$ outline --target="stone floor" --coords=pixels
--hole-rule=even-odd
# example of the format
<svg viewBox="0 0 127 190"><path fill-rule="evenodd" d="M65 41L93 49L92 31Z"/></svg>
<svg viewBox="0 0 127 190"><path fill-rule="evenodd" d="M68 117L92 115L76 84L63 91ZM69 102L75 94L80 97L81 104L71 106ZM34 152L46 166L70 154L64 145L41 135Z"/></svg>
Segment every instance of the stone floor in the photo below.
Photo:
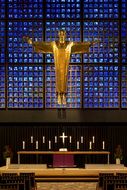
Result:
<svg viewBox="0 0 127 190"><path fill-rule="evenodd" d="M43 182L39 182L41 183L37 183L37 190L96 190L96 187L97 183L93 182L57 182L59 183L53 182L47 182L49 183Z"/></svg>

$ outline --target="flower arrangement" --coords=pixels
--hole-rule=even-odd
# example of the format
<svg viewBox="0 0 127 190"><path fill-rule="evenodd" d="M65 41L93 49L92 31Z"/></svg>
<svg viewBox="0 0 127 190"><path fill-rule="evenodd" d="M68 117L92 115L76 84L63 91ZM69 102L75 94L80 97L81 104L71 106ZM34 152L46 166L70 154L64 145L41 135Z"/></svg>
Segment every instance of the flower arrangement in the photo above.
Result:
<svg viewBox="0 0 127 190"><path fill-rule="evenodd" d="M123 152L120 145L119 144L115 150L114 157L116 159L118 159L122 160L123 158Z"/></svg>

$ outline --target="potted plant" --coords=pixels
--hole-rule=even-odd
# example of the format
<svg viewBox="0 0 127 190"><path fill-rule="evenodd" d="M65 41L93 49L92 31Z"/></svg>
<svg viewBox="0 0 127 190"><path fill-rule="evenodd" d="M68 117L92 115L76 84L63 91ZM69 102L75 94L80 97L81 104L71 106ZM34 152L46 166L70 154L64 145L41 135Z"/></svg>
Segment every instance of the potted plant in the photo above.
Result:
<svg viewBox="0 0 127 190"><path fill-rule="evenodd" d="M9 164L10 165L12 157L13 157L13 155L11 147L8 145L7 144L4 148L3 154L3 158L6 162L6 166L8 169Z"/></svg>
<svg viewBox="0 0 127 190"><path fill-rule="evenodd" d="M121 164L121 162L123 159L123 152L121 146L122 145L117 145L116 149L115 150L114 157L116 161L116 164Z"/></svg>

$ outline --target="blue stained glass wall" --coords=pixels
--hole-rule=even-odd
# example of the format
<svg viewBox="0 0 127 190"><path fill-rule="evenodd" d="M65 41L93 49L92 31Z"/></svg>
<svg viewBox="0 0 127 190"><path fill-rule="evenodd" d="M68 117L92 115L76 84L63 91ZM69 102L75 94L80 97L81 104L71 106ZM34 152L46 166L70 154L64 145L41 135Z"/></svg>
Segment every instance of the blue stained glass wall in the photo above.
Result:
<svg viewBox="0 0 127 190"><path fill-rule="evenodd" d="M98 18L99 19L103 19L107 18L111 19L114 18L118 18L119 16L119 0L110 0L112 1L108 0L103 1L101 0L84 0L84 18L94 19Z"/></svg>
<svg viewBox="0 0 127 190"><path fill-rule="evenodd" d="M69 67L68 84L67 94L67 108L80 108L81 106L81 66L74 66L74 65ZM60 107L57 103L56 93L55 82L55 70L54 66L53 66L49 65L51 66L46 66L46 85L45 89L46 93L46 108L53 108ZM66 107L66 106L62 106L62 107Z"/></svg>
<svg viewBox="0 0 127 190"><path fill-rule="evenodd" d="M9 66L8 69L8 108L42 108L43 106L43 67L41 66Z"/></svg>
<svg viewBox="0 0 127 190"><path fill-rule="evenodd" d="M115 63L115 64L119 62L119 27L118 22L110 21L86 21L88 22L84 22L84 41L92 41L99 40L99 43L90 48L90 54L85 54L84 57L84 62L87 63L95 63L93 64L100 63L105 63L103 64L110 63Z"/></svg>
<svg viewBox="0 0 127 190"><path fill-rule="evenodd" d="M27 43L24 42L23 39L24 36L28 36L32 38L35 40L42 41L43 29L43 23L34 21L35 22L29 21L9 21L8 26L8 51L9 63L17 63L15 64L24 63L42 63L42 54L38 54L34 52L32 46Z"/></svg>
<svg viewBox="0 0 127 190"><path fill-rule="evenodd" d="M118 66L84 66L84 107L87 108L118 108L119 106L119 75Z"/></svg>

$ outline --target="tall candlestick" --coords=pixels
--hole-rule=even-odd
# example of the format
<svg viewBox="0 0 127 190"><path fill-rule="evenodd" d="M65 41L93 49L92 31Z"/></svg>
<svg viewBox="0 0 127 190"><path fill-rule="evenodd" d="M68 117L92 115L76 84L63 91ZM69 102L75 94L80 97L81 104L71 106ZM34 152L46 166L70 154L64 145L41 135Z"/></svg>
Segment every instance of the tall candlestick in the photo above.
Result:
<svg viewBox="0 0 127 190"><path fill-rule="evenodd" d="M51 141L49 141L49 149L51 149Z"/></svg>
<svg viewBox="0 0 127 190"><path fill-rule="evenodd" d="M43 143L45 143L45 136L43 136Z"/></svg>
<svg viewBox="0 0 127 190"><path fill-rule="evenodd" d="M91 142L95 143L95 137L93 136L92 140L93 138L93 141Z"/></svg>
<svg viewBox="0 0 127 190"><path fill-rule="evenodd" d="M57 136L55 136L55 143L57 143Z"/></svg>
<svg viewBox="0 0 127 190"><path fill-rule="evenodd" d="M21 148L25 149L25 141L23 141L23 147Z"/></svg>
<svg viewBox="0 0 127 190"><path fill-rule="evenodd" d="M81 143L83 143L83 136L81 136Z"/></svg>
<svg viewBox="0 0 127 190"><path fill-rule="evenodd" d="M31 136L31 143L33 143L33 136Z"/></svg>
<svg viewBox="0 0 127 190"><path fill-rule="evenodd" d="M38 141L36 141L36 149L38 149Z"/></svg>
<svg viewBox="0 0 127 190"><path fill-rule="evenodd" d="M77 141L77 151L79 148L79 141Z"/></svg>
<svg viewBox="0 0 127 190"><path fill-rule="evenodd" d="M92 147L92 142L90 140L89 144L89 148L91 151Z"/></svg>
<svg viewBox="0 0 127 190"><path fill-rule="evenodd" d="M72 143L72 137L70 135L69 140L69 142Z"/></svg>
<svg viewBox="0 0 127 190"><path fill-rule="evenodd" d="M102 144L103 145L102 148L104 151L105 147L105 141L103 141Z"/></svg>

